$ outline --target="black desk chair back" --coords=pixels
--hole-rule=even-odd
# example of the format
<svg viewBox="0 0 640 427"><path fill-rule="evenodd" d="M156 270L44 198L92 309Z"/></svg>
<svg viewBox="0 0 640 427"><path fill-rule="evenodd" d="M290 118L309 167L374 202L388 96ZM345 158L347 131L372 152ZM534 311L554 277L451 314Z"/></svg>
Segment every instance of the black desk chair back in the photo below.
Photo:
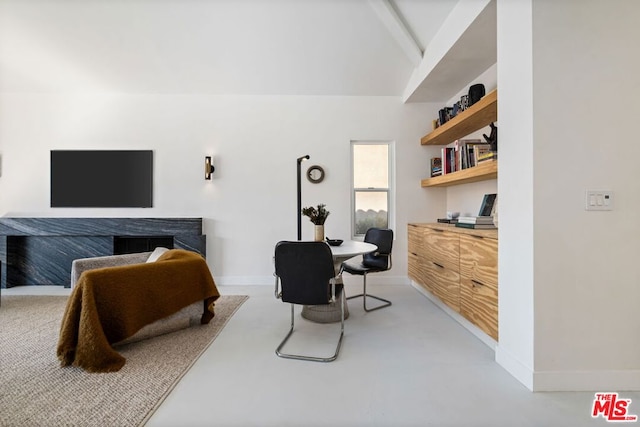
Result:
<svg viewBox="0 0 640 427"><path fill-rule="evenodd" d="M367 274L380 272L389 270L392 266L392 259L391 255L393 243L393 232L391 229L369 228L365 235L364 241L370 243L374 244L379 248L375 252L363 255L360 262L352 260L345 261L340 269L354 275L363 275L363 293L346 298L348 299L363 297L363 307L366 312L377 310L391 305L390 301L367 293ZM384 303L373 308L367 308L367 297L373 298Z"/></svg>
<svg viewBox="0 0 640 427"><path fill-rule="evenodd" d="M291 327L287 335L275 351L279 357L322 362L330 362L337 358L341 345L344 333L344 298L341 298L341 332L334 355L330 357L321 357L287 354L281 351L285 344L291 336L294 330L294 308L295 304L310 305L330 304L333 293L331 287L335 285L335 271L332 254L328 245L324 242L280 241L275 248L275 254L276 298L281 298L283 302L291 303Z"/></svg>

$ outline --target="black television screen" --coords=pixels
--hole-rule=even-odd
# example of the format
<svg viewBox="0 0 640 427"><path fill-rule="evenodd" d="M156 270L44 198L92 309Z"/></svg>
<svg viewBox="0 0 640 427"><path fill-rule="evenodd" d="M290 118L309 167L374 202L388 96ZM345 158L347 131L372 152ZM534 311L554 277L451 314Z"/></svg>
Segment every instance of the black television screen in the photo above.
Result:
<svg viewBox="0 0 640 427"><path fill-rule="evenodd" d="M153 171L153 152L149 150L51 150L51 207L152 207Z"/></svg>

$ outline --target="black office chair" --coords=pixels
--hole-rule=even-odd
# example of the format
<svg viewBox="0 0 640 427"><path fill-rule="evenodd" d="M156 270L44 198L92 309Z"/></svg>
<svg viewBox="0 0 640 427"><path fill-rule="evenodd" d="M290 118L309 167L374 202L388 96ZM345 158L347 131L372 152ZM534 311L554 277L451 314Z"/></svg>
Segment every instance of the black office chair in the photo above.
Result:
<svg viewBox="0 0 640 427"><path fill-rule="evenodd" d="M344 333L344 298L341 298L341 332L334 355L330 357L317 357L282 353L281 350L294 331L294 304L315 305L329 304L332 298L336 275L331 250L325 242L282 241L276 244L274 257L276 282L275 296L285 302L291 303L291 326L290 331L275 351L279 357L320 362L330 362L337 358L341 345Z"/></svg>
<svg viewBox="0 0 640 427"><path fill-rule="evenodd" d="M341 270L354 275L363 275L363 293L346 298L351 299L361 297L363 298L363 307L366 312L377 310L392 305L390 301L367 293L367 274L380 272L389 270L392 266L392 259L391 254L393 242L393 232L391 229L369 228L365 234L364 241L370 243L374 244L379 248L375 252L363 255L361 261L348 260L342 263ZM373 298L384 303L373 308L367 308L367 297Z"/></svg>

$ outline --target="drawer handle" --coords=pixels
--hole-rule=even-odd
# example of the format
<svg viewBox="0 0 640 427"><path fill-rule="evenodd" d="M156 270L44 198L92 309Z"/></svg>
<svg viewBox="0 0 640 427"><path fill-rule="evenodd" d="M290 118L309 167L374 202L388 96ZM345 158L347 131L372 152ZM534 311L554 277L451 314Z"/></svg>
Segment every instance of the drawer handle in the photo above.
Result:
<svg viewBox="0 0 640 427"><path fill-rule="evenodd" d="M438 232L444 232L444 230L438 229L434 229L436 228L432 229L433 231Z"/></svg>
<svg viewBox="0 0 640 427"><path fill-rule="evenodd" d="M484 284L473 279L470 281L472 282L472 286L478 285L479 286L484 286Z"/></svg>
<svg viewBox="0 0 640 427"><path fill-rule="evenodd" d="M445 267L435 262L432 262L433 264L440 268L444 268Z"/></svg>

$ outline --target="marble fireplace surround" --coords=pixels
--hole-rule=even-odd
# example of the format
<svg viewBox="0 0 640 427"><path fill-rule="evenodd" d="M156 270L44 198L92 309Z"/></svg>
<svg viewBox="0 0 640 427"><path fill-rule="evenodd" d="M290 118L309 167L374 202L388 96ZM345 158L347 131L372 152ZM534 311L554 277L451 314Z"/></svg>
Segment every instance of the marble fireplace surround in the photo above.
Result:
<svg viewBox="0 0 640 427"><path fill-rule="evenodd" d="M71 264L74 259L136 251L143 251L145 245L151 246L161 242L160 246L167 246L195 251L206 257L206 236L202 234L202 218L44 218L0 217L0 287L5 288L23 285L58 285L70 287Z"/></svg>

